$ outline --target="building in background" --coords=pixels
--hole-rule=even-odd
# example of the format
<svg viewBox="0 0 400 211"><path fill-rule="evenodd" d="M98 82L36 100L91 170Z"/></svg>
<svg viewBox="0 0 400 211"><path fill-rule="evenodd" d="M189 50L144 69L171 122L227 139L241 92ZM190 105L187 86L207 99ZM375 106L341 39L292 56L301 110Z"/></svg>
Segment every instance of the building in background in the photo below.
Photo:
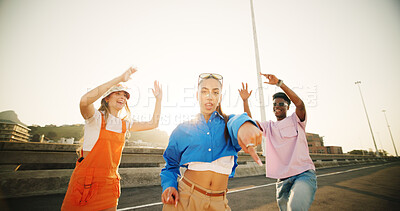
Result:
<svg viewBox="0 0 400 211"><path fill-rule="evenodd" d="M324 146L323 139L323 135L322 137L317 134L310 133L306 133L306 136L308 144L309 149L309 153L328 154L343 154L342 149L342 147L338 146Z"/></svg>
<svg viewBox="0 0 400 211"><path fill-rule="evenodd" d="M74 139L75 140L72 136L72 138L66 138L62 137L61 139L60 137L59 143L66 144L74 144L75 143Z"/></svg>
<svg viewBox="0 0 400 211"><path fill-rule="evenodd" d="M308 141L309 152L312 153L327 154L326 148L324 146L323 139L317 134L310 133L306 133L307 143Z"/></svg>
<svg viewBox="0 0 400 211"><path fill-rule="evenodd" d="M343 154L342 147L338 146L326 146L327 152L327 154Z"/></svg>
<svg viewBox="0 0 400 211"><path fill-rule="evenodd" d="M27 127L21 124L13 122L9 120L0 120L0 141L13 141L24 142L28 142L30 138L30 134L29 133L30 129Z"/></svg>
<svg viewBox="0 0 400 211"><path fill-rule="evenodd" d="M28 142L30 138L30 133L29 135L30 130L26 125L19 120L17 115L14 111L10 110L6 111L0 112L0 141L13 141L24 142Z"/></svg>

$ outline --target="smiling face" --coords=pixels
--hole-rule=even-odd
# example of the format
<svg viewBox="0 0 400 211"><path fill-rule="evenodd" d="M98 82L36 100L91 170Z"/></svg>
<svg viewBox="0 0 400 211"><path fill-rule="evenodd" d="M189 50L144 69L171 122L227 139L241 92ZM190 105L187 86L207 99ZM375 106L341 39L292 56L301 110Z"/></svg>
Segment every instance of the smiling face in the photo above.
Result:
<svg viewBox="0 0 400 211"><path fill-rule="evenodd" d="M221 101L222 97L221 90L222 92L222 86L221 84L218 80L211 78L207 79L205 79L201 81L199 85L199 89L197 93L197 99L199 102L200 107L200 111L205 117L209 116L214 112Z"/></svg>
<svg viewBox="0 0 400 211"><path fill-rule="evenodd" d="M273 111L278 121L283 119L286 118L287 114L287 110L289 109L288 102L287 102L282 98L275 98L273 101Z"/></svg>
<svg viewBox="0 0 400 211"><path fill-rule="evenodd" d="M110 94L110 95L105 98L106 102L108 102L109 108L110 109L114 109L118 111L125 107L127 100L127 96L126 92L122 91L117 91L119 92L114 92Z"/></svg>

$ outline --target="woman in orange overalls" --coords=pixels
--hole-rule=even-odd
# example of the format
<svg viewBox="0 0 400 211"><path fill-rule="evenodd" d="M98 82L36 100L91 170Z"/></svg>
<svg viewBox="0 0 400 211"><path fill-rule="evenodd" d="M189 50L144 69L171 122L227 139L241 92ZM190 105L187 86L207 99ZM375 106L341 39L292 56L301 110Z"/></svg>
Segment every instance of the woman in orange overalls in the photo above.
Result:
<svg viewBox="0 0 400 211"><path fill-rule="evenodd" d="M162 91L157 81L154 82L154 86L153 93L156 99L156 104L152 120L148 122L136 122L131 124L123 119L118 117L121 110L125 108L129 117L130 113L127 103L130 95L127 89L118 83L129 81L131 75L138 70L131 67L120 76L112 80L101 85L85 94L81 99L80 104L80 110L82 115L85 120L85 130L83 147L80 151L81 156L78 160L70 180L67 192L62 205L61 210L89 210L93 211L100 210L116 210L120 193L120 178L118 169L125 141L125 133L127 130L134 131L142 131L156 128L158 126L161 109ZM94 107L93 103L102 97L101 106L97 111Z"/></svg>

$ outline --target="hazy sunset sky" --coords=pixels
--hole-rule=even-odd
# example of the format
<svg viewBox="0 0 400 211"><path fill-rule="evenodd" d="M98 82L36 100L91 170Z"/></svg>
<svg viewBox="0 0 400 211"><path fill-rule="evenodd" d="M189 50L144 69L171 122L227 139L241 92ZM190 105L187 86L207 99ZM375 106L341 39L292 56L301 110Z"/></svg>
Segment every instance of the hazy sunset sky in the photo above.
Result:
<svg viewBox="0 0 400 211"><path fill-rule="evenodd" d="M150 118L154 108L154 99L150 90L154 80L159 80L164 89L161 128L169 133L182 121L189 119L199 111L195 96L198 73L215 72L224 75L224 97L222 108L227 114L244 112L237 90L241 87L241 82L248 82L250 89L257 89L256 69L249 0L204 0L200 1L162 0L89 1L85 0L0 0L0 111L14 110L24 124L55 125L84 123L78 108L80 97L87 91L121 74L131 65L136 66L139 70L126 85L131 88L132 94L129 103L134 119L143 120ZM378 148L382 148L394 155L394 151L382 110L385 108L398 152L400 152L400 112L399 108L400 72L400 0L330 0L278 1L254 0L256 22L262 72L275 74L297 93L306 104L308 119L306 131L324 136L325 145L342 146L345 152L355 149L368 149L374 147L358 89L354 82L359 80ZM275 120L272 110L271 97L279 88L265 84L266 120ZM253 116L259 120L260 116L258 94L254 90L250 100Z"/></svg>

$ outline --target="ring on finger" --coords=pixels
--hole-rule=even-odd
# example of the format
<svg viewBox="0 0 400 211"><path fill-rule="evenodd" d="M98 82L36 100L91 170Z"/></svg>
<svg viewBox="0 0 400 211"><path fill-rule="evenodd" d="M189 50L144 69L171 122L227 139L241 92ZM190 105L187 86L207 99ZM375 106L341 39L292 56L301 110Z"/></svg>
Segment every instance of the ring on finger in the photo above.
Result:
<svg viewBox="0 0 400 211"><path fill-rule="evenodd" d="M251 147L255 147L255 144L251 143L250 143L246 145L246 148Z"/></svg>

